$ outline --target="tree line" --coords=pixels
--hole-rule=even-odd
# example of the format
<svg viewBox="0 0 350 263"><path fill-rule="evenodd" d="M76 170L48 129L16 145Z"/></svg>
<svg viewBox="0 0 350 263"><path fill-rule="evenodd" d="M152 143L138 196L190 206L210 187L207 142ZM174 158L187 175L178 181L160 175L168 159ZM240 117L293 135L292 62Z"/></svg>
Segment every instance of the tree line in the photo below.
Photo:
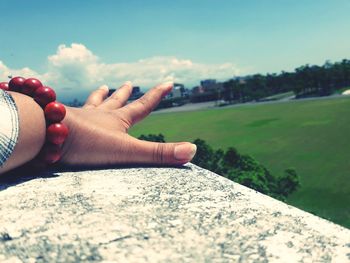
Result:
<svg viewBox="0 0 350 263"><path fill-rule="evenodd" d="M223 83L223 90L217 99L224 99L230 102L243 102L257 100L280 93L292 91L294 92L297 98L313 96L326 96L330 95L336 91L350 86L350 60L345 59L340 62L332 63L328 61L323 66L313 65L306 65L296 68L294 72L285 72L283 71L279 74L257 74L245 77L240 77L229 80Z"/></svg>
<svg viewBox="0 0 350 263"><path fill-rule="evenodd" d="M273 176L267 168L252 157L248 155L240 154L235 148L231 147L225 151L221 149L215 150L202 139L196 139L193 143L197 145L197 152L192 162L192 163L221 175L231 180L283 201L285 201L288 195L297 190L300 185L299 178L295 169L290 168L286 169L282 175L278 176ZM165 142L165 137L161 134L150 134L148 135L141 135L138 139L157 142Z"/></svg>
<svg viewBox="0 0 350 263"><path fill-rule="evenodd" d="M214 88L207 90L203 93L193 92L189 95L179 98L163 99L156 109L171 107L175 105L181 105L187 103L188 101L197 102L219 100L224 100L230 103L243 103L249 101L259 101L264 100L268 97L281 93L290 92L294 92L296 98L300 98L318 96L328 96L339 90L346 88L350 88L350 60L344 58L342 61L333 63L328 61L321 66L308 64L298 67L292 72L285 72L270 74L256 74L243 77L237 77L223 82L221 88ZM70 105L77 107L83 105L76 98Z"/></svg>

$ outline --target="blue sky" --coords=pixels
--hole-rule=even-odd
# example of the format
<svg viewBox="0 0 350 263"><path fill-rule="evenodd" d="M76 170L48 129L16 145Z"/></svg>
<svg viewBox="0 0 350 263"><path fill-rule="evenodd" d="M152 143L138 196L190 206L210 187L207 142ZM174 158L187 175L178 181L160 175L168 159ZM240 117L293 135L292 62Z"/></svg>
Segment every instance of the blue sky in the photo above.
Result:
<svg viewBox="0 0 350 263"><path fill-rule="evenodd" d="M27 67L34 71L44 75L50 66L49 56L56 54L59 45L64 44L68 47L73 43L81 44L103 64L134 63L142 59L158 57L169 57L193 62L201 65L192 73L202 72L206 64L211 66L229 64L237 70L232 72L243 74L273 72L292 69L303 64L323 64L327 59L335 61L350 57L350 1L342 0L294 1L284 0L266 1L192 0L163 1L149 0L130 0L100 1L96 0L74 1L0 0L1 17L0 30L0 61L12 72ZM168 63L164 59L156 63ZM211 68L211 72L215 76L215 71Z"/></svg>

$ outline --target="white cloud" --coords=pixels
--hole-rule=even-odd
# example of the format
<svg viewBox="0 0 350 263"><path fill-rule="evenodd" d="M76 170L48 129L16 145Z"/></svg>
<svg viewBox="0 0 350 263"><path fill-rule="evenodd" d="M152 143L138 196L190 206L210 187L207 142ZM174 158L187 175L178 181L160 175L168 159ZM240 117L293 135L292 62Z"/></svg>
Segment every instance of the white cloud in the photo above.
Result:
<svg viewBox="0 0 350 263"><path fill-rule="evenodd" d="M29 68L15 69L11 69L6 66L4 62L0 61L0 75L1 79L6 79L8 75L20 75L26 77L35 76L43 80L46 84L54 87L58 90L90 90L105 83L111 87L117 87L125 81L130 80L136 85L143 87L151 87L159 83L170 80L184 84L189 87L196 85L201 79L214 78L220 80L225 80L239 73L239 69L234 65L230 63L218 64L206 64L196 63L190 60L167 56L152 57L129 63L117 63L109 64L103 63L99 57L82 44L73 43L71 46L61 45L58 48L56 54L48 56L48 66L46 72L41 74Z"/></svg>
<svg viewBox="0 0 350 263"><path fill-rule="evenodd" d="M36 72L26 67L21 69L12 69L8 68L0 59L0 82L5 81L7 80L9 76L41 76Z"/></svg>

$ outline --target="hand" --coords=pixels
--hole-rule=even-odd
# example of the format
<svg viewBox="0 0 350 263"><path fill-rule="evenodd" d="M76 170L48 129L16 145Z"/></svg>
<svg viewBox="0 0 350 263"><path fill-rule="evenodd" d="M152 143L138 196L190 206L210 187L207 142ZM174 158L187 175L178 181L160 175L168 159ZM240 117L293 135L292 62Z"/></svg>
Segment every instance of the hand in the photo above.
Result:
<svg viewBox="0 0 350 263"><path fill-rule="evenodd" d="M139 140L127 134L129 128L146 117L156 106L165 95L171 91L173 83L166 83L158 86L152 89L139 99L129 104L125 105L132 91L132 86L130 82L127 82L110 96L106 98L108 94L108 87L104 85L90 95L85 104L82 108L77 108L67 107L67 113L64 123L69 127L69 135L63 146L63 151L61 163L71 165L90 165L95 166L102 165L125 164L147 164L180 165L189 162L195 155L196 149L195 145L187 142L173 143L158 143Z"/></svg>

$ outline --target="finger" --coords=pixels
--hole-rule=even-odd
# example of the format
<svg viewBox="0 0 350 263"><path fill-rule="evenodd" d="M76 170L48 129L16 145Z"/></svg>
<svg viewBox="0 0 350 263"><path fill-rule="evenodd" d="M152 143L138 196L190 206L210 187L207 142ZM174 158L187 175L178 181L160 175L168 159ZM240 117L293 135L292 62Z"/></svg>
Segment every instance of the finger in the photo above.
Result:
<svg viewBox="0 0 350 263"><path fill-rule="evenodd" d="M104 109L108 109L110 110L117 109L125 105L132 92L133 86L132 88L132 84L130 81L126 82L116 91L109 97L100 105L99 104L99 108Z"/></svg>
<svg viewBox="0 0 350 263"><path fill-rule="evenodd" d="M124 107L123 110L125 112L128 123L132 125L146 117L158 104L164 96L166 96L171 90L173 86L173 82L168 82L157 86L149 91L144 95L140 98L129 104Z"/></svg>
<svg viewBox="0 0 350 263"><path fill-rule="evenodd" d="M177 165L184 164L191 161L195 154L197 149L196 145L187 142L175 143L162 143L139 140L135 138L130 136L130 146L132 150L132 154L128 158L130 163L156 164L171 165Z"/></svg>
<svg viewBox="0 0 350 263"><path fill-rule="evenodd" d="M84 108L94 108L100 105L104 100L107 97L109 89L106 85L102 85L100 88L91 93L83 107Z"/></svg>

